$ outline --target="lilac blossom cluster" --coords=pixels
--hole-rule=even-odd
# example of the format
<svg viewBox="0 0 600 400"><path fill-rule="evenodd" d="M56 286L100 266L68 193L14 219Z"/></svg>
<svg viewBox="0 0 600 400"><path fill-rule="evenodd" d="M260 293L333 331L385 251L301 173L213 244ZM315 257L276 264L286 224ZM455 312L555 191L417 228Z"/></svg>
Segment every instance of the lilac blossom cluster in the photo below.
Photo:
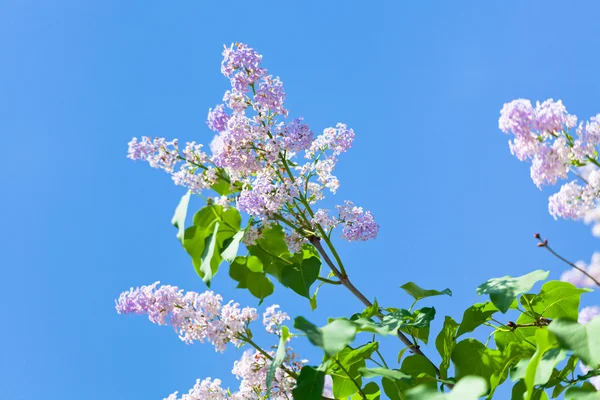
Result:
<svg viewBox="0 0 600 400"><path fill-rule="evenodd" d="M587 287L591 288L596 286L595 282L588 276L576 269L572 269L562 273L560 280L567 282L579 287ZM582 261L578 261L574 264L595 279L596 281L600 281L600 253L597 252L592 255L591 261L589 265Z"/></svg>
<svg viewBox="0 0 600 400"><path fill-rule="evenodd" d="M596 200L600 195L600 171L592 170L586 178L576 169L586 166L600 167L596 147L600 142L600 113L586 122L581 122L577 126L577 117L568 113L562 102L550 99L538 104L534 107L530 101L525 99L518 99L504 105L499 120L499 127L504 133L514 135L509 145L512 154L522 161L531 160L531 178L538 188L548 185L554 185L560 180L567 179L570 171L579 179L564 184L559 191L549 198L549 212L554 218L577 219L584 218L587 213L595 208Z"/></svg>
<svg viewBox="0 0 600 400"><path fill-rule="evenodd" d="M281 218L296 220L296 213L312 214L307 208L324 197L325 188L334 194L341 184L333 172L341 154L349 150L353 144L355 132L342 123L326 129L316 137L301 117L287 121L289 112L285 107L286 93L280 78L272 76L262 65L262 56L249 46L237 43L224 49L221 71L230 81L231 88L225 92L222 103L208 110L207 126L217 134L210 144L210 155L203 152L202 147L192 142L187 144L185 150L179 151L177 140L169 142L162 138L152 139L144 137L140 140L134 138L129 144L129 159L146 161L153 167L162 169L171 175L175 183L197 193L210 189L217 183L229 184L232 193L218 199L224 204L235 204L235 207L253 217L258 224L265 224ZM347 218L340 218L335 225L343 225L341 237L349 240L367 240L375 237L378 229L371 214L359 208L348 210L342 205ZM293 250L298 250L304 241L297 233L303 229L288 229L288 241ZM297 155L304 151L304 161L300 162ZM299 227L308 230L313 227L308 226Z"/></svg>
<svg viewBox="0 0 600 400"><path fill-rule="evenodd" d="M119 314L147 314L150 321L159 325L171 325L179 335L180 339L188 344L197 341L202 343L207 342L213 344L216 351L224 352L228 343L238 346L242 344L239 336L247 331L249 323L258 319L257 310L253 308L247 307L240 309L239 304L231 301L223 305L221 296L210 291L200 294L190 291L185 293L176 287L165 285L158 287L159 281L151 285L134 288L122 293L116 303L116 309Z"/></svg>
<svg viewBox="0 0 600 400"><path fill-rule="evenodd" d="M328 210L320 209L315 213L312 219L313 225L319 225L326 229L334 229L338 224L343 224L342 237L349 241L365 241L376 237L379 230L379 226L375 221L372 215L369 211L364 211L362 207L357 207L351 201L346 201L342 206L336 206L339 216L329 216Z"/></svg>
<svg viewBox="0 0 600 400"><path fill-rule="evenodd" d="M221 387L222 382L218 379L207 378L203 380L198 380L192 389L181 397L177 396L177 391L163 400L254 400L260 398L266 398L267 388L266 389L267 373L271 361L260 352L250 350L243 353L242 358L234 363L232 372L240 382L239 390L234 393ZM268 397L274 400L288 400L292 398L292 394L296 381L281 368L277 368ZM288 347L283 364L288 370L298 373L307 360L299 360L297 355ZM274 357L275 351L267 352L270 357Z"/></svg>

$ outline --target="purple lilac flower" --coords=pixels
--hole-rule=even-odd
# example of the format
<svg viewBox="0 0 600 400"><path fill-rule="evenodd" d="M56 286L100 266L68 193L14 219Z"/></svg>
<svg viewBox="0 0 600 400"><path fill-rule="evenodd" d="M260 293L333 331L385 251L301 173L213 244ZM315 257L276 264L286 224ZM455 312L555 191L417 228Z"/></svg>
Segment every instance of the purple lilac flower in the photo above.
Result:
<svg viewBox="0 0 600 400"><path fill-rule="evenodd" d="M289 151L294 152L309 149L314 139L314 135L307 124L302 123L303 118L298 118L293 120L284 128L280 131L280 135L283 149Z"/></svg>
<svg viewBox="0 0 600 400"><path fill-rule="evenodd" d="M338 123L335 128L326 128L323 133L316 138L312 144L306 157L312 157L313 155L325 150L333 150L334 157L348 150L352 145L355 135L353 129L348 129L346 124Z"/></svg>
<svg viewBox="0 0 600 400"><path fill-rule="evenodd" d="M569 219L581 219L591 207L583 201L582 197L584 188L575 182L570 182L563 185L558 193L556 193L549 197L549 204L548 206L550 214L556 219L560 218Z"/></svg>
<svg viewBox="0 0 600 400"><path fill-rule="evenodd" d="M230 79L232 87L241 92L247 91L248 86L259 80L262 76L266 74L266 70L260 67L262 56L252 48L244 44L238 43L228 48L226 47L223 52L223 59L221 67L221 72Z"/></svg>
<svg viewBox="0 0 600 400"><path fill-rule="evenodd" d="M583 124L583 121L579 126L577 132L579 137L585 142L592 146L600 145L600 113L595 116L590 118L590 121Z"/></svg>
<svg viewBox="0 0 600 400"><path fill-rule="evenodd" d="M324 209L320 209L315 212L311 222L314 225L319 224L324 230L328 230L331 228L335 228L339 223L338 219L330 216L328 210Z"/></svg>
<svg viewBox="0 0 600 400"><path fill-rule="evenodd" d="M172 172L178 160L178 143L177 139L169 142L162 138L156 138L152 140L148 137L142 137L141 141L134 137L129 143L128 158L135 160L143 160L148 162L151 167L162 169L168 173Z"/></svg>
<svg viewBox="0 0 600 400"><path fill-rule="evenodd" d="M535 153L539 144L535 135L532 131L534 120L534 110L529 100L522 99L518 99L504 105L501 111L501 115L499 119L499 128L506 134L510 133L514 134L515 139L509 142L511 153L516 156L519 160L523 161L527 158L532 157Z"/></svg>
<svg viewBox="0 0 600 400"><path fill-rule="evenodd" d="M262 114L279 115L288 116L288 111L284 107L286 96L283 86L283 84L279 78L274 78L270 75L265 77L261 80L254 97L255 109Z"/></svg>
<svg viewBox="0 0 600 400"><path fill-rule="evenodd" d="M568 114L566 108L560 100L555 102L553 99L549 99L541 103L537 102L535 112L535 121L534 123L535 129L544 134L550 134L562 131L564 128L569 129L575 127L577 123L577 117L573 115Z"/></svg>
<svg viewBox="0 0 600 400"><path fill-rule="evenodd" d="M349 241L364 241L376 238L379 230L379 225L375 223L373 216L369 211L365 211L360 207L354 206L352 202L346 201L344 205L336 207L339 214L339 219L343 227L341 237Z"/></svg>
<svg viewBox="0 0 600 400"><path fill-rule="evenodd" d="M184 293L176 287L164 286L157 288L158 282L154 284L138 288L122 293L116 303L116 309L119 314L147 314L151 321L160 325L170 324L179 335L180 339L188 344L196 341L212 343L217 351L223 352L229 342L239 346L238 334L244 331L246 325L258 318L256 309L248 308L240 309L239 304L231 302L221 307L222 297L211 292L207 292L200 294L193 292Z"/></svg>
<svg viewBox="0 0 600 400"><path fill-rule="evenodd" d="M228 121L230 117L224 110L224 104L219 104L213 109L211 108L208 113L207 124L210 129L216 132L221 132L225 130Z"/></svg>
<svg viewBox="0 0 600 400"><path fill-rule="evenodd" d="M541 189L542 185L547 184L555 184L559 178L566 179L570 164L569 156L570 152L565 138L561 137L555 140L551 147L540 145L537 152L532 160L531 171L531 177L536 186Z"/></svg>
<svg viewBox="0 0 600 400"><path fill-rule="evenodd" d="M585 307L580 310L578 318L578 322L581 324L586 324L594 318L600 315L600 307L596 306L592 306L590 307Z"/></svg>
<svg viewBox="0 0 600 400"><path fill-rule="evenodd" d="M270 333L279 335L281 331L281 327L286 320L291 320L288 314L282 311L278 311L279 305L275 304L266 309L263 315L263 324L267 332Z"/></svg>

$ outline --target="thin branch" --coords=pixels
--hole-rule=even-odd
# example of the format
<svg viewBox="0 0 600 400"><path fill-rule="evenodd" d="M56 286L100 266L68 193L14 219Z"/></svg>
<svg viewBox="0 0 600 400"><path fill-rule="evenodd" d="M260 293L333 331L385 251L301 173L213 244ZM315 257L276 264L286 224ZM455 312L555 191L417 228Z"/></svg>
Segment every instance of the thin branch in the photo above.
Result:
<svg viewBox="0 0 600 400"><path fill-rule="evenodd" d="M347 275L343 276L339 269L334 264L322 246L318 237L312 236L309 240L319 252L334 274L348 290L354 294L366 307L370 307L374 304L364 296L350 281ZM411 353L420 355L426 358L436 370L436 374L439 378L440 376L439 368L430 360L427 357L420 349L418 345L413 344L399 329L397 335L404 345L408 348ZM452 390L453 385L449 384L447 386ZM382 315L375 315L380 319L382 319Z"/></svg>
<svg viewBox="0 0 600 400"><path fill-rule="evenodd" d="M600 282L587 272L586 270L579 267L573 263L569 261L560 255L555 251L548 245L548 240L543 240L539 233L535 233L535 238L539 240L538 247L542 247L545 248L552 254L560 260L581 272L593 281L596 285L600 287Z"/></svg>

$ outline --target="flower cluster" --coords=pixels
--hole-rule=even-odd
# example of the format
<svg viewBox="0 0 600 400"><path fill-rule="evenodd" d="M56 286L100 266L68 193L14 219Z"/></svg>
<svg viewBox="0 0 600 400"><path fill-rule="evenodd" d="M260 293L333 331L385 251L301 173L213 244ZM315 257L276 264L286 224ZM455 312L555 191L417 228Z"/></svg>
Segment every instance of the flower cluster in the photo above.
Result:
<svg viewBox="0 0 600 400"><path fill-rule="evenodd" d="M279 305L275 304L267 308L263 316L263 323L267 332L275 334L280 335L282 324L287 320L291 320L288 314L282 311L278 311Z"/></svg>
<svg viewBox="0 0 600 400"><path fill-rule="evenodd" d="M271 362L265 355L257 351L246 351L240 360L235 361L232 372L240 382L239 390L234 393L222 388L220 380L208 378L197 381L194 387L186 394L179 398L177 396L178 392L173 393L164 400L252 400L263 397L267 392L266 384L267 372ZM292 398L292 390L295 386L296 381L281 368L278 368L275 373L269 397L274 400L287 400ZM298 355L288 348L284 359L283 366L297 374L307 360L298 360ZM273 358L275 352L269 350L268 355Z"/></svg>
<svg viewBox="0 0 600 400"><path fill-rule="evenodd" d="M572 284L579 287L595 287L596 285L594 281L588 276L576 269L573 269L563 272L560 278L561 280ZM588 266L584 261L579 261L575 263L576 266L585 271L596 280L600 282L600 253L596 252L592 256L590 264Z"/></svg>
<svg viewBox="0 0 600 400"><path fill-rule="evenodd" d="M521 161L531 160L531 178L538 188L556 184L559 180L568 178L568 173L573 172L579 181L566 182L560 190L549 198L549 212L554 218L577 219L584 218L587 213L595 208L596 199L600 196L600 172L593 169L586 178L575 169L587 166L600 166L596 147L600 142L600 114L577 126L577 117L568 113L562 102L550 99L533 106L529 100L518 99L504 105L499 120L499 128L505 133L514 135L514 139L508 142L511 152Z"/></svg>
<svg viewBox="0 0 600 400"><path fill-rule="evenodd" d="M188 344L196 341L212 343L217 351L223 352L229 342L237 346L242 343L239 336L248 329L248 324L258 318L256 309L248 307L240 309L239 304L231 302L222 305L223 298L209 290L201 294L190 291L186 293L174 286L158 286L159 281L151 285L139 287L122 293L116 303L116 309L119 314L147 314L150 321L159 325L171 325L179 335L180 339Z"/></svg>
<svg viewBox="0 0 600 400"><path fill-rule="evenodd" d="M325 129L321 135L316 136L302 118L287 120L290 111L285 108L286 93L281 79L270 74L262 65L262 56L249 46L237 43L224 49L221 71L230 81L231 88L225 92L222 102L209 110L206 124L216 135L210 145L210 154L205 153L200 145L190 142L182 152L176 140L170 142L162 138L151 139L147 137L135 138L129 143L129 159L146 161L153 167L162 169L171 175L175 183L197 193L214 188L228 186L230 190L221 190L220 202L232 205L251 216L261 225L284 218L302 224L295 230L286 225L293 250L297 250L305 240L296 233L310 230L310 205L324 198L324 188L335 193L341 184L333 172L340 155L351 148L355 135L354 131L343 123ZM360 213L337 220L344 226L341 236L349 240L364 240L376 237L377 230L371 214L358 209ZM304 151L304 160L298 157Z"/></svg>

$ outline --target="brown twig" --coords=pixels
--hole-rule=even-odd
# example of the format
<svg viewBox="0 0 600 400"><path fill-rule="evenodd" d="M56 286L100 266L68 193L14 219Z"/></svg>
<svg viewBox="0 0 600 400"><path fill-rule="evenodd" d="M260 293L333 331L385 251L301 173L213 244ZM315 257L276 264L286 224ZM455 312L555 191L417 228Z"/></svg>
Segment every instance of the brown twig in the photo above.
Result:
<svg viewBox="0 0 600 400"><path fill-rule="evenodd" d="M308 239L319 252L334 274L347 289L367 307L373 306L373 303L351 283L347 275L343 275L330 258L322 246L318 237L313 236ZM414 344L398 329L397 335L404 345L406 345L411 353L420 355L426 358L432 365L435 368L436 374L440 379L440 372L438 367L420 350L419 346ZM452 389L453 385L449 383L444 384L449 388ZM380 319L382 319L382 315L375 315Z"/></svg>
<svg viewBox="0 0 600 400"><path fill-rule="evenodd" d="M596 285L600 287L600 282L588 273L586 270L579 267L573 263L569 261L560 255L555 251L548 245L548 240L543 240L539 233L535 233L534 237L539 240L538 247L545 248L552 254L560 260L581 272L593 281Z"/></svg>

